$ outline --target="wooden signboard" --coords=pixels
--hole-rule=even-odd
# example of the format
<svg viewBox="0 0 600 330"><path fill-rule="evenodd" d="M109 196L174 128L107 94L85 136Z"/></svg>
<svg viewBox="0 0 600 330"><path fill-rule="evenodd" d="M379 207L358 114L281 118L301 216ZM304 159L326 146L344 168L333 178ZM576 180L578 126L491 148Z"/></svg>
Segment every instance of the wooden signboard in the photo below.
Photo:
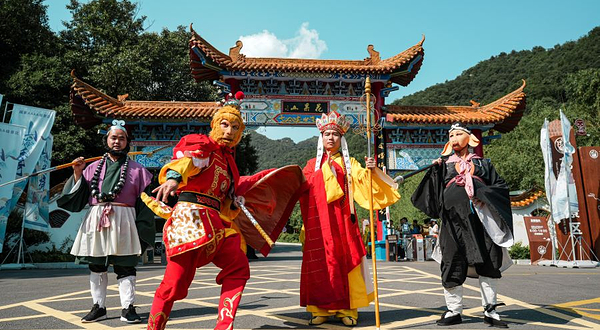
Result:
<svg viewBox="0 0 600 330"><path fill-rule="evenodd" d="M582 226L583 238L585 241L582 248L589 254L589 247L595 253L596 257L600 257L600 147L597 146L593 147L581 147L577 149L579 168L574 168L573 173L578 175L574 175L578 193L579 211L579 221L587 226ZM594 259L593 256L588 254L589 259ZM580 256L584 258L587 256Z"/></svg>
<svg viewBox="0 0 600 330"><path fill-rule="evenodd" d="M550 235L547 224L548 219L544 217L539 217L525 216L524 221L527 234L529 240L530 254L530 258L532 263L541 259L552 259L552 248Z"/></svg>

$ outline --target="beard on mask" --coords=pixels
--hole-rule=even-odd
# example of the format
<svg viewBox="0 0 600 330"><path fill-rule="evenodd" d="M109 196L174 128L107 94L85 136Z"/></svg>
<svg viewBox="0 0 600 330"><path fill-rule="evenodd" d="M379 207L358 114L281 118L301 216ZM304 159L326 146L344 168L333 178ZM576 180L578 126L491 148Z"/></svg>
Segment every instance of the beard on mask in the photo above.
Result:
<svg viewBox="0 0 600 330"><path fill-rule="evenodd" d="M210 131L209 136L220 145L226 146L232 148L236 146L239 142L241 140L242 132L238 132L234 137L233 140L227 140L223 138L224 134L220 127L218 126L216 127L215 127Z"/></svg>
<svg viewBox="0 0 600 330"><path fill-rule="evenodd" d="M103 140L103 145L105 152L106 152L115 157L118 157L127 156L130 150L130 143L129 138L125 148L120 150L115 150L108 146L106 137Z"/></svg>

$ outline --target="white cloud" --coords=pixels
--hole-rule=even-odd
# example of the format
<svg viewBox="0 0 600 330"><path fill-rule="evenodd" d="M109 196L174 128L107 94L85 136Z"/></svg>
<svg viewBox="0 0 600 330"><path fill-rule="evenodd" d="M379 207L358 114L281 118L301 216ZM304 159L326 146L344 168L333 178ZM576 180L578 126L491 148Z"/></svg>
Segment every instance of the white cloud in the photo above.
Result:
<svg viewBox="0 0 600 330"><path fill-rule="evenodd" d="M261 33L245 36L240 36L238 39L242 41L243 45L241 53L249 57L287 57L288 48L284 42L279 40L274 34L264 29Z"/></svg>
<svg viewBox="0 0 600 330"><path fill-rule="evenodd" d="M309 30L308 28L309 22L303 22L298 32L298 36L287 41L292 46L289 55L292 58L319 58L322 53L328 49L325 41L319 39L319 34L315 29Z"/></svg>
<svg viewBox="0 0 600 330"><path fill-rule="evenodd" d="M327 46L325 41L319 39L319 33L314 29L308 29L309 22L303 22L295 38L279 40L276 35L264 29L261 33L245 36L240 36L240 40L244 43L241 53L249 57L269 57L292 58L319 58L323 52L327 51Z"/></svg>

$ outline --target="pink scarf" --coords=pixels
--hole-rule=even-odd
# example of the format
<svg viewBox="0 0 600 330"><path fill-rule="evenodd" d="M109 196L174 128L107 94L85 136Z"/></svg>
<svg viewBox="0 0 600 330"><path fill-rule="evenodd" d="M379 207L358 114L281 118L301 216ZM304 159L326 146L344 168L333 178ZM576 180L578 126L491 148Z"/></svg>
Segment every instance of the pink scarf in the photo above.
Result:
<svg viewBox="0 0 600 330"><path fill-rule="evenodd" d="M474 193L473 177L471 174L471 170L472 166L471 159L480 157L473 153L469 153L464 159L454 154L450 156L446 163L459 163L459 174L448 183L455 182L459 186L464 186L469 199L473 199Z"/></svg>

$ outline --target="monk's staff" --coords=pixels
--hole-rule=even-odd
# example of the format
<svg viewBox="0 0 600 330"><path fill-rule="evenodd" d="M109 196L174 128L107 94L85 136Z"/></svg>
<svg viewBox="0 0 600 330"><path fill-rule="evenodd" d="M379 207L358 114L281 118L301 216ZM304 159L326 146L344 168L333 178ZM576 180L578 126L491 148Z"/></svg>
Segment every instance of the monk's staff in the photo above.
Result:
<svg viewBox="0 0 600 330"><path fill-rule="evenodd" d="M240 196L235 199L235 203L244 213L267 243L271 248L274 244L274 243L270 237L269 237L261 226L245 206L244 203L245 202L244 198Z"/></svg>
<svg viewBox="0 0 600 330"><path fill-rule="evenodd" d="M7 182L0 184L0 188L1 187L8 185L17 183L25 180L29 178L58 170L73 166L78 162L72 162L68 163L52 167L40 171L34 172L30 174ZM127 154L128 156L141 155L146 155L151 156L155 153L166 148L171 147L169 144L165 146L161 147L150 152L141 152L143 151L130 152ZM104 156L98 156L96 157L89 158L82 160L86 163L92 162L100 159Z"/></svg>
<svg viewBox="0 0 600 330"><path fill-rule="evenodd" d="M403 175L400 175L395 178L394 177L394 181L399 183L400 184L401 184L407 179L413 176L426 170L427 170L437 164L435 163L429 165L411 172L407 173Z"/></svg>
<svg viewBox="0 0 600 330"><path fill-rule="evenodd" d="M372 169L369 168L368 172L369 192L369 213L370 225L371 247L371 251L373 270L375 315L376 325L376 329L379 330L380 328L379 302L378 295L378 285L377 274L376 259L375 238L373 212L373 198L372 175ZM370 77L367 76L365 84L366 106L366 117L367 121L366 125L368 157L371 157L370 145L371 137L371 123L370 119L371 113L371 86Z"/></svg>

